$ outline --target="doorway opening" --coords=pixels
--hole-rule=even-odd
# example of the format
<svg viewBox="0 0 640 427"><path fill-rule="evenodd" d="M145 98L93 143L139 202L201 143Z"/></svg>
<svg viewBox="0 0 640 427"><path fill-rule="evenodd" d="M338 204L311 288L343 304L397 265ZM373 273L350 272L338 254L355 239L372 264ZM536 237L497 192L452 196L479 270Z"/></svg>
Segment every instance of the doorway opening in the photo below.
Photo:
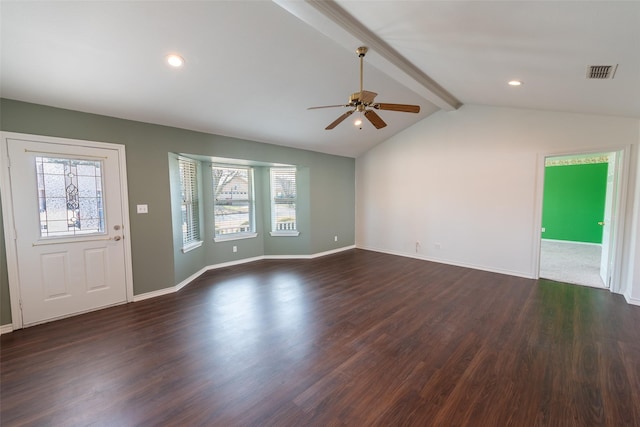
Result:
<svg viewBox="0 0 640 427"><path fill-rule="evenodd" d="M619 210L620 199L618 185L621 167L622 151L613 151L545 157L540 250L539 277L566 283L602 288L611 288L615 265L616 225L616 215Z"/></svg>

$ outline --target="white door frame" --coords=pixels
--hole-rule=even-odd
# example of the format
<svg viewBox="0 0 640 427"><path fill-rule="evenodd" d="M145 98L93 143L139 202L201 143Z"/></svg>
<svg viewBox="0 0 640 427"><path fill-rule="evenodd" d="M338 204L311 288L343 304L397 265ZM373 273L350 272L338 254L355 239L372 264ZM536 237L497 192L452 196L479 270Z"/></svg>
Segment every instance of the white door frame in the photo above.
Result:
<svg viewBox="0 0 640 427"><path fill-rule="evenodd" d="M600 276L606 288L611 288L612 255L611 252L612 242L611 230L611 226L615 224L612 219L615 212L615 202L618 191L617 187L619 179L618 172L621 166L620 157L620 152L612 152L612 156L608 160L608 164L606 182L605 200L602 229L602 248L600 264Z"/></svg>
<svg viewBox="0 0 640 427"><path fill-rule="evenodd" d="M13 199L11 190L8 149L7 139L25 139L38 142L71 145L78 145L89 147L116 150L118 154L122 201L123 238L125 262L126 302L133 302L133 280L131 254L130 227L126 168L125 145L118 144L44 136L9 132L0 132L0 177L0 191L2 198L3 225L5 236L5 241L12 319L12 330L23 328L22 311L20 303L20 278L18 272L18 264L16 242L16 232L14 223Z"/></svg>
<svg viewBox="0 0 640 427"><path fill-rule="evenodd" d="M535 203L536 215L534 219L532 269L534 279L539 279L541 242L542 212L542 205L544 189L545 161L546 157L555 157L613 152L619 152L621 157L617 162L618 167L616 172L617 188L613 199L614 213L612 219L611 238L613 242L611 249L611 281L610 292L621 293L622 289L622 261L624 238L625 217L628 194L628 180L631 150L631 145L625 146L615 146L594 148L576 149L571 151L542 153L538 154Z"/></svg>

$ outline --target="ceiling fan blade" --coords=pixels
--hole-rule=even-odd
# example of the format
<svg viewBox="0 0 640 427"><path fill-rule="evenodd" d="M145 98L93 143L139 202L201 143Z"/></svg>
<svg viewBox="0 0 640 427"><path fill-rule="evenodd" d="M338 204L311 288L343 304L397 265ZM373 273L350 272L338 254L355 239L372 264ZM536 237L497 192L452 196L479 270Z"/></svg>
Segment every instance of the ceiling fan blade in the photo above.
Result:
<svg viewBox="0 0 640 427"><path fill-rule="evenodd" d="M396 104L384 103L378 103L372 106L373 107L380 110L385 110L403 112L420 113L420 106L418 105Z"/></svg>
<svg viewBox="0 0 640 427"><path fill-rule="evenodd" d="M351 110L346 112L333 122L326 127L325 130L330 130L334 128L352 114L355 110Z"/></svg>
<svg viewBox="0 0 640 427"><path fill-rule="evenodd" d="M347 107L350 105L346 104L340 104L338 105L334 105L322 106L310 107L306 109L308 110L318 109L327 108L343 107Z"/></svg>
<svg viewBox="0 0 640 427"><path fill-rule="evenodd" d="M387 124L372 110L366 110L364 114L367 119L373 124L376 129L380 129L387 126Z"/></svg>

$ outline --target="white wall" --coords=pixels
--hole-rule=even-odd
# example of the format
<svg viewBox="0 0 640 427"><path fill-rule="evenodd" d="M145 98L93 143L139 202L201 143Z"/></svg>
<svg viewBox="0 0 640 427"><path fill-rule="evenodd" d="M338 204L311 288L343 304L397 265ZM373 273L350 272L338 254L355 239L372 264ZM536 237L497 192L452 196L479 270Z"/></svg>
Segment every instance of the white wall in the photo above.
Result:
<svg viewBox="0 0 640 427"><path fill-rule="evenodd" d="M532 278L537 275L536 251L541 211L538 190L544 155L596 151L633 145L631 166L635 170L640 128L638 119L572 114L520 109L467 105L455 112L438 112L377 146L356 160L356 243L358 247ZM628 273L631 265L628 249L624 261L624 282L629 283ZM633 214L634 197L629 198L625 217L630 220ZM632 196L639 192L630 187ZM416 241L421 245L416 253Z"/></svg>

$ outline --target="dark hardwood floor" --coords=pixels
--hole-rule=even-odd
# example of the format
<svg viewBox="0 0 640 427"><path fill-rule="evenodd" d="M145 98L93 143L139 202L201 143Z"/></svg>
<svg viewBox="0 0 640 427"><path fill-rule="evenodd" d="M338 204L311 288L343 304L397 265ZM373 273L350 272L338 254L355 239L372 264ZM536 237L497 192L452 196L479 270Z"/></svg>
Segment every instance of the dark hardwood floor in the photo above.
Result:
<svg viewBox="0 0 640 427"><path fill-rule="evenodd" d="M622 297L604 290L513 277L360 250L353 250L312 260L264 261L211 271L176 294L112 308L14 332L1 337L1 425L54 426L325 426L340 425L363 426L463 426L640 426L640 307L629 306Z"/></svg>

